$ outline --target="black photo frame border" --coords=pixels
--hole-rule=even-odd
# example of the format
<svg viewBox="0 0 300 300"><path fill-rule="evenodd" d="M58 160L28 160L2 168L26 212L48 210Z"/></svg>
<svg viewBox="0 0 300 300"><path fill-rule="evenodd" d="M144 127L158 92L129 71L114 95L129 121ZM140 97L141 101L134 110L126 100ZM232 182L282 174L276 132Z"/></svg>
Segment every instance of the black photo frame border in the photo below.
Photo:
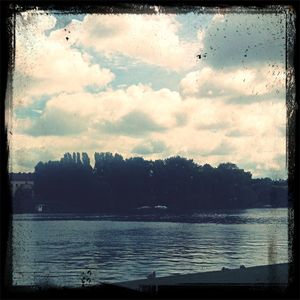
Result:
<svg viewBox="0 0 300 300"><path fill-rule="evenodd" d="M297 55L299 51L299 14L300 4L297 0L265 1L256 0L218 1L212 0L188 1L184 0L180 1L159 0L137 1L107 0L99 1L93 0L83 1L33 0L29 1L25 0L5 0L0 3L0 16L1 44L0 48L1 60L1 66L0 137L1 141L0 174L1 183L0 188L1 255L0 266L0 296L4 299L81 299L132 298L136 299L161 298L184 298L217 299L225 298L236 299L299 299L299 294L299 194L299 113L298 109L299 101L299 59ZM287 51L286 55L287 73L287 153L289 201L289 254L290 258L289 269L289 283L287 289L280 286L219 286L163 287L158 294L141 293L109 285L105 285L101 287L77 289L62 288L38 289L32 288L18 289L12 286L11 258L12 252L11 238L12 220L11 198L8 171L9 154L8 135L6 123L8 117L7 110L11 108L12 102L10 98L12 86L12 76L14 69L14 16L17 12L36 8L65 13L149 13L154 6L160 6L163 12L175 13L176 11L189 12L202 6L213 9L229 10L235 7L241 7L246 9L257 8L264 10L286 7L290 11L287 34Z"/></svg>

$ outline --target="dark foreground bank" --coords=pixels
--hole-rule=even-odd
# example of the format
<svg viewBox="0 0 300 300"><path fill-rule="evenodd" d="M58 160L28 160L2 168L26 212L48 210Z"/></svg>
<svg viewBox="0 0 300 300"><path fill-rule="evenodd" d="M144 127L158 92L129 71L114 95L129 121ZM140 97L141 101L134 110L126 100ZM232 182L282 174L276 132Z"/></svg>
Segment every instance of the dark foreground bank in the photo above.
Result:
<svg viewBox="0 0 300 300"><path fill-rule="evenodd" d="M229 269L225 268L220 271L202 272L193 274L177 275L147 279L129 281L118 283L119 286L137 290L144 290L151 286L159 287L160 286L171 286L206 285L238 285L242 286L265 285L276 285L284 287L287 286L289 277L289 266L287 263L252 267L247 268L243 266L239 269Z"/></svg>
<svg viewBox="0 0 300 300"><path fill-rule="evenodd" d="M254 298L283 299L294 298L298 290L294 281L289 281L289 264L280 264L237 269L228 269L219 271L191 274L170 276L152 279L138 280L124 282L113 284L102 284L95 286L85 287L73 289L69 288L33 287L16 287L11 289L8 293L6 298L51 299L71 298L74 299L83 298L87 299L113 298L141 299L152 298L199 298L204 299L223 298L238 299L245 298L250 299Z"/></svg>

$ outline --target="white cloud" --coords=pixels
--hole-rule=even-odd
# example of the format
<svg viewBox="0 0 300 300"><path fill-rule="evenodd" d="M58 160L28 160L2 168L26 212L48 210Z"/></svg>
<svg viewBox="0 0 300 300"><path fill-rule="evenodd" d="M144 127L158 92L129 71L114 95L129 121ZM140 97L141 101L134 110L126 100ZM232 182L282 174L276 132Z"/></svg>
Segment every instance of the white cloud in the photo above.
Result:
<svg viewBox="0 0 300 300"><path fill-rule="evenodd" d="M176 20L175 16L162 14L151 15L125 14L104 15L98 14L87 15L82 22L73 22L66 29L71 43L85 47L90 47L100 54L115 60L117 55L125 55L145 63L151 64L172 70L179 71L193 67L196 63L196 54L199 48L199 41L192 43L180 39L178 34L181 24ZM64 28L52 33L53 36L60 36L63 41L65 35Z"/></svg>
<svg viewBox="0 0 300 300"><path fill-rule="evenodd" d="M85 87L92 85L99 87L104 86L114 79L114 74L108 69L102 68L97 64L92 64L88 56L73 48L66 38L59 38L51 33L50 36L46 35L46 30L53 28L56 22L56 18L45 13L37 12L25 12L17 16L16 21L16 54L15 58L14 89L14 105L26 105L32 102L32 96L39 96L45 94L57 94L62 92L73 93L83 91Z"/></svg>
<svg viewBox="0 0 300 300"><path fill-rule="evenodd" d="M140 130L147 125L147 131L169 128L177 124L176 116L172 114L177 111L181 101L179 94L166 89L156 91L145 85L136 85L126 88L128 89L109 90L95 94L84 93L66 94L61 94L48 101L44 111L39 118L32 122L32 126L27 129L27 133L38 135L64 135L77 134L88 128L96 128L113 133L113 127L120 134L124 133L129 135ZM132 124L127 124L131 120L138 128L134 129ZM125 131L122 131L122 125ZM128 129L126 133L126 125Z"/></svg>
<svg viewBox="0 0 300 300"><path fill-rule="evenodd" d="M270 96L277 97L285 95L285 78L286 78L284 66L280 65L275 66L265 65L258 68L244 68L225 70L213 69L209 67L205 67L200 70L188 73L181 81L180 85L181 93L186 96L196 95L202 97L208 97L213 98L218 97L222 97L222 99L238 101L240 103L251 101L254 102L264 100ZM244 96L247 101L243 100Z"/></svg>
<svg viewBox="0 0 300 300"><path fill-rule="evenodd" d="M286 119L285 103L268 101L243 105L234 104L207 98L202 99L197 97L181 99L179 94L166 89L154 90L147 86L139 85L129 87L125 89L105 91L97 94L80 93L74 94L62 94L48 101L45 111L27 126L27 134L18 127L13 127L15 133L12 137L12 155L18 155L17 149L21 149L31 157L30 153L46 149L57 159L66 151L88 152L92 156L95 151L104 151L117 152L126 157L134 156L143 151L148 159L162 158L178 154L191 158L202 164L207 163L216 165L222 162L230 161L242 166L249 166L256 176L261 176L271 170L279 172L283 167L276 157L285 154L285 137L282 133ZM112 128L102 126L98 124L111 124ZM253 168L254 164L262 169ZM136 134L142 130L143 134ZM38 135L37 129L41 130Z"/></svg>
<svg viewBox="0 0 300 300"><path fill-rule="evenodd" d="M162 140L168 148L171 155L177 154L190 157L202 164L209 163L216 166L220 163L228 161L235 163L242 167L252 172L254 176L271 176L272 172L284 175L284 164L276 159L279 155L285 155L286 151L286 141L282 131L286 124L286 108L284 102L272 102L271 100L259 103L254 103L247 105L240 105L228 103L220 101L216 102L212 99L204 99L190 98L184 100L180 107L182 113L186 113L189 120L185 126L174 128L168 132L153 133L152 138ZM235 138L229 135L235 132ZM257 165L260 169L253 168Z"/></svg>
<svg viewBox="0 0 300 300"><path fill-rule="evenodd" d="M201 43L208 41L211 30L198 32L195 44L180 40L178 33L180 25L173 15L92 15L85 17L82 22L73 20L67 27L45 33L54 28L56 20L53 16L31 12L17 18L17 43L14 103L25 105L44 94L51 94L43 110L37 109L35 117L20 119L14 112L10 138L11 160L14 171L29 171L39 160L58 159L66 152L88 152L92 159L94 151L117 152L126 157L142 154L149 159L163 158L177 154L193 159L201 164L209 163L215 166L222 162L230 161L250 171L256 176L285 173L282 158L285 154L285 136L283 132L286 120L285 100L285 72L283 63L262 63L259 67L255 64L237 67L232 64L226 69L204 64L202 69L188 72L180 82L180 93L166 88L155 90L151 86L138 83L127 87L121 83L116 90L106 85L115 77L111 71L93 63L93 58L84 51L85 47L89 47L115 62L122 55L140 62L178 71L195 66L195 55ZM92 94L83 89L89 85L106 86L105 90ZM221 25L226 23L226 17L216 15L212 21ZM81 53L74 46L83 48Z"/></svg>

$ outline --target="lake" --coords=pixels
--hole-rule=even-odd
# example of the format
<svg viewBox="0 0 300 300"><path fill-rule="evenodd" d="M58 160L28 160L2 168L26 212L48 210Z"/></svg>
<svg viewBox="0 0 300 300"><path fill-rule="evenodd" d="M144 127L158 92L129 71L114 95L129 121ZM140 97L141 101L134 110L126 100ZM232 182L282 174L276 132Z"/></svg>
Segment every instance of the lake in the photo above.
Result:
<svg viewBox="0 0 300 300"><path fill-rule="evenodd" d="M39 285L76 286L106 282L114 282L145 278L151 271L156 271L157 276L165 276L173 274L183 274L215 270L220 270L224 267L238 268L241 264L247 267L261 265L288 262L288 209L280 208L266 208L235 211L213 211L178 215L162 214L138 215L130 216L98 215L38 214L22 214L13 216L13 285Z"/></svg>

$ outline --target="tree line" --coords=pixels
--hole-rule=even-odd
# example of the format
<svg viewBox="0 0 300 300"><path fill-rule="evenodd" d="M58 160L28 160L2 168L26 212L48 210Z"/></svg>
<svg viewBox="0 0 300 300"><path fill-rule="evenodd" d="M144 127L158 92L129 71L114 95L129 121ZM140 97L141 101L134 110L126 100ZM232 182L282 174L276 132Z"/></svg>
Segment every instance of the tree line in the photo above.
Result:
<svg viewBox="0 0 300 300"><path fill-rule="evenodd" d="M141 211L149 207L166 206L168 211L181 212L209 209L239 209L270 206L275 207L287 207L287 180L273 180L269 178L253 179L251 173L239 168L234 163L222 163L217 167L213 167L208 164L200 165L189 159L178 156L153 161L137 157L125 159L119 154L106 153L94 153L95 164L92 168L88 153L65 153L60 161L38 162L33 173L34 187L33 197L28 191L19 189L14 196L14 212L34 212L36 205L42 203L45 207L45 211L59 213L127 213Z"/></svg>

